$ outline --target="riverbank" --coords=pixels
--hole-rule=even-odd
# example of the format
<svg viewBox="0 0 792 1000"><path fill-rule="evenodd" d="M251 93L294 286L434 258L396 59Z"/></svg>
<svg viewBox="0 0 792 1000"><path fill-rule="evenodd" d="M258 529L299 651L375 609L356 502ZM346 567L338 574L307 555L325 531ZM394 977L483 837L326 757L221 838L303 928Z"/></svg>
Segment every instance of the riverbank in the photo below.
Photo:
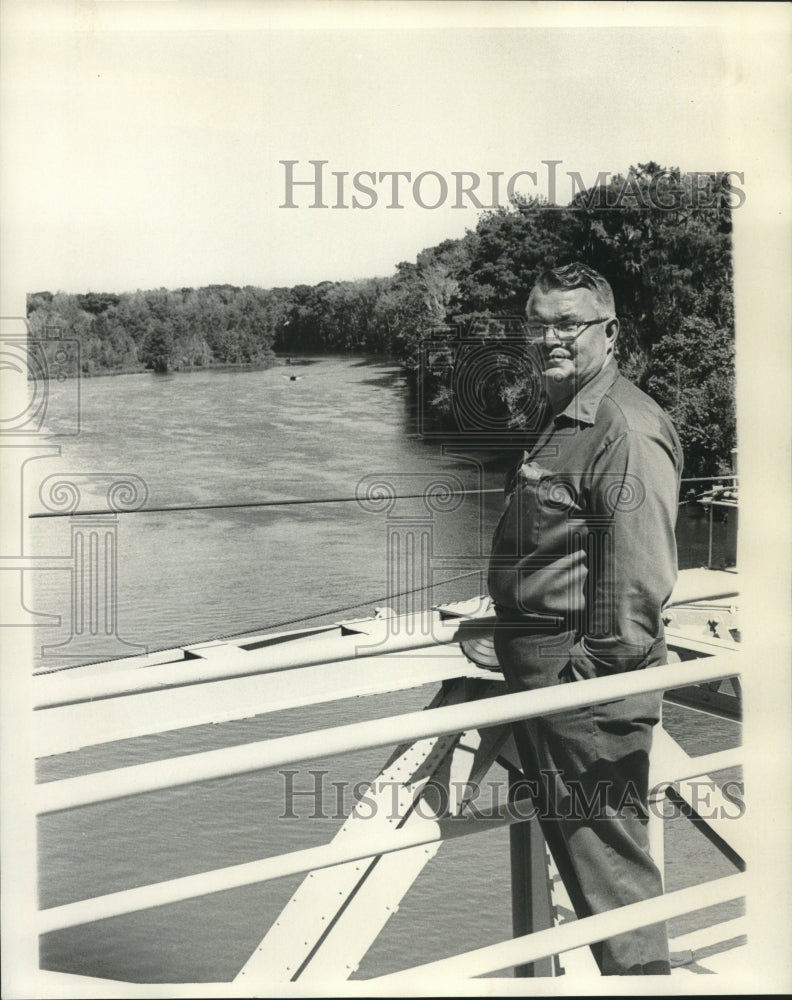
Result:
<svg viewBox="0 0 792 1000"><path fill-rule="evenodd" d="M185 365L169 366L166 371L158 371L154 368L139 365L80 372L58 369L57 373L53 370L45 377L45 381L57 381L61 382L65 379L93 379L126 375L138 375L149 374L158 375L195 374L208 371L219 372L251 372L267 370L271 368L291 366L297 367L311 365L325 359L336 358L360 359L358 352L335 352L325 355L318 355L314 352L304 353L293 352L282 356L276 356L268 362L233 363L214 363L203 365ZM399 360L390 355L366 355L366 363L375 362L401 364ZM41 373L33 370L31 365L28 375L28 381L41 379Z"/></svg>
<svg viewBox="0 0 792 1000"><path fill-rule="evenodd" d="M225 372L232 371L246 372L259 371L286 365L286 360L276 359L267 363L260 362L233 364L224 363L204 365L174 366L160 372L151 367L137 366L122 366L118 368L100 370L75 372L59 370L56 376L54 372L46 376L45 382L57 381L61 382L65 379L93 379L118 376L151 374L156 375L193 374L209 371ZM41 377L40 373L29 369L27 381L39 381ZM300 361L293 361L294 364L304 364L310 362Z"/></svg>

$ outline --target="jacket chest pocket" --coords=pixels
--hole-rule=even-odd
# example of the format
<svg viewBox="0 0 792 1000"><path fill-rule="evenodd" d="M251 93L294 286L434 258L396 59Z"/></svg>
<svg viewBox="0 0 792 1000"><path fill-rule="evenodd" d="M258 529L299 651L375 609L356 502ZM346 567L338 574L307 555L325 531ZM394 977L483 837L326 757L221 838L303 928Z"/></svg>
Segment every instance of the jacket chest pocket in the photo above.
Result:
<svg viewBox="0 0 792 1000"><path fill-rule="evenodd" d="M578 490L570 477L531 462L526 462L520 467L516 480L516 489L513 501L519 506L523 551L535 549L541 544L543 548L555 548L562 539L566 537L570 521L579 520L583 513L579 500Z"/></svg>

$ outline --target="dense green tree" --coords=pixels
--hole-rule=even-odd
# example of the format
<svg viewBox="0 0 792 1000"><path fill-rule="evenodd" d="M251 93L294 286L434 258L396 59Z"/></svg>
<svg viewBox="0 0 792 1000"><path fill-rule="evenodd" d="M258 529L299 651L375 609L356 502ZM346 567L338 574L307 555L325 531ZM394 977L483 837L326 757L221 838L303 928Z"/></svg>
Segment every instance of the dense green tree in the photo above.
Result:
<svg viewBox="0 0 792 1000"><path fill-rule="evenodd" d="M618 348L625 372L673 415L684 447L687 475L715 474L726 464L736 439L734 392L734 323L729 192L722 176L715 174L686 175L645 163L601 186L579 194L572 205L582 259L606 275L613 286L622 326Z"/></svg>
<svg viewBox="0 0 792 1000"><path fill-rule="evenodd" d="M153 320L150 325L140 352L140 357L146 366L159 373L167 373L172 365L173 349L173 335L170 329L161 321Z"/></svg>
<svg viewBox="0 0 792 1000"><path fill-rule="evenodd" d="M459 290L455 303L458 321L480 316L507 316L522 315L529 291L540 271L567 262L573 253L570 243L570 220L567 213L539 199L517 198L512 205L484 212L475 230L467 235L457 274Z"/></svg>

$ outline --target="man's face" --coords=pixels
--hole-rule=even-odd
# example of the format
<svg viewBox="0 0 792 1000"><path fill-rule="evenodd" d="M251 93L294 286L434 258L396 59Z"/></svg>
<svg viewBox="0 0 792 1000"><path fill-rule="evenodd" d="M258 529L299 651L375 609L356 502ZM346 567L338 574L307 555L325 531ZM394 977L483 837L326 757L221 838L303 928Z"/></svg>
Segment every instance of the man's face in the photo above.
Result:
<svg viewBox="0 0 792 1000"><path fill-rule="evenodd" d="M570 397L601 371L612 349L618 327L615 320L610 323L602 322L589 326L575 340L560 341L554 333L546 335L537 348L542 368L549 390L561 391ZM548 325L584 324L597 319L613 319L592 290L584 288L571 289L555 289L545 292L535 289L531 294L526 311L527 322Z"/></svg>

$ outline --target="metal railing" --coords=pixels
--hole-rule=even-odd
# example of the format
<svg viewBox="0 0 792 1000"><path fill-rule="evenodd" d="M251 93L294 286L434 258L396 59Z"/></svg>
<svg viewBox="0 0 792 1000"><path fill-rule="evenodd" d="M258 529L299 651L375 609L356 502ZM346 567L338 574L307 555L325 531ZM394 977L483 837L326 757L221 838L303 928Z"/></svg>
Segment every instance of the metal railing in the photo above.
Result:
<svg viewBox="0 0 792 1000"><path fill-rule="evenodd" d="M373 838L369 836L340 845L332 843L255 861L152 884L41 910L39 914L38 931L42 933L155 907L336 865L481 832L486 832L525 821L528 817L510 809L510 803L502 802L492 805L491 810L497 818L460 818L432 821L424 830L402 830ZM743 752L738 748L700 756L691 761L691 766L663 779L664 785L705 775L740 765Z"/></svg>
<svg viewBox="0 0 792 1000"><path fill-rule="evenodd" d="M487 698L483 703L456 705L316 731L200 753L39 784L35 790L35 812L48 813L159 790L286 765L318 757L418 740L426 737L458 733L471 728L482 728L581 707L612 699L716 680L735 675L733 655L729 654L586 681L585 685L573 684Z"/></svg>
<svg viewBox="0 0 792 1000"><path fill-rule="evenodd" d="M736 500L720 500L715 497L707 497L703 495L691 499L708 508L708 553L707 564L708 568L713 568L713 534L714 512L716 507L733 509L736 513L738 505ZM719 476L709 477L697 477L682 479L680 483L698 483L721 484L728 483L733 485L728 487L724 486L724 490L729 489L736 489L739 478L736 472ZM714 484L711 488L713 492L717 488Z"/></svg>
<svg viewBox="0 0 792 1000"><path fill-rule="evenodd" d="M436 978L449 979L468 978L492 973L597 942L612 936L721 903L741 898L744 894L746 874L740 873L699 885L679 890L572 922L512 939L446 959L413 967L387 976L378 977L374 980L378 985L397 986Z"/></svg>
<svg viewBox="0 0 792 1000"><path fill-rule="evenodd" d="M265 769L345 752L412 742L420 739L488 727L634 695L735 676L733 653L572 684L515 694L497 695L472 703L459 704L185 756L40 784L36 787L37 812L48 813L172 787ZM502 802L495 819L437 820L417 828L351 838L341 844L333 843L40 910L37 930L42 933L284 877L405 850L450 838L507 826L526 818ZM742 875L709 882L704 896L700 885L622 908L388 976L377 981L391 985L419 976L475 976L530 962L640 926L740 897L744 893ZM682 773L663 775L663 783L680 781L740 764L739 748L690 759Z"/></svg>

